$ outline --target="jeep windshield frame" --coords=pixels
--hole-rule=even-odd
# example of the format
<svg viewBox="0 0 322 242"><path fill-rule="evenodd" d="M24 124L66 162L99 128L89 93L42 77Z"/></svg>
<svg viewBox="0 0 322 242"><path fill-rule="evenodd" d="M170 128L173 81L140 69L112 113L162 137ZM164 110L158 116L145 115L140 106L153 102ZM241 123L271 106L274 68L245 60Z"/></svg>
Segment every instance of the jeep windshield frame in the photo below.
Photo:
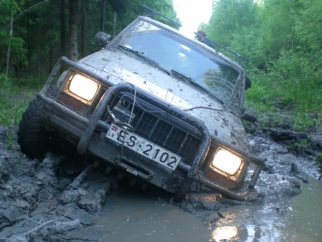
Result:
<svg viewBox="0 0 322 242"><path fill-rule="evenodd" d="M151 60L168 73L175 71L182 74L196 84L200 86L217 99L229 107L232 102L232 98L234 103L232 106L238 109L242 107L243 92L241 93L235 91L237 83L243 82L244 70L233 62L227 61L228 58L217 52L204 45L204 44L181 35L180 33L173 29L160 23L144 17L140 17L131 24L118 36L113 40L111 44L117 47L122 46L127 48Z"/></svg>

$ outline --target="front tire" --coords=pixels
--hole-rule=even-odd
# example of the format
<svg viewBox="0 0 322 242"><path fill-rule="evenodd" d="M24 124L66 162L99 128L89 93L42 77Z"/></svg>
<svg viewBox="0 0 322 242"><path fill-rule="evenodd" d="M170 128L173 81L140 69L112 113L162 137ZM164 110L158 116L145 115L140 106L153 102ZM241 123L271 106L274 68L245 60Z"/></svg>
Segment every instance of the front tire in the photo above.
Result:
<svg viewBox="0 0 322 242"><path fill-rule="evenodd" d="M181 187L179 189L174 195L174 201L176 202L180 202L184 199L186 195L190 190L191 184L192 186L193 180L190 178L186 178L182 183Z"/></svg>
<svg viewBox="0 0 322 242"><path fill-rule="evenodd" d="M45 154L48 150L48 132L45 130L42 116L43 106L43 101L38 97L30 102L28 108L23 114L22 119L19 124L18 137L18 143L20 146L21 151L31 158L39 158L39 159L43 158Z"/></svg>

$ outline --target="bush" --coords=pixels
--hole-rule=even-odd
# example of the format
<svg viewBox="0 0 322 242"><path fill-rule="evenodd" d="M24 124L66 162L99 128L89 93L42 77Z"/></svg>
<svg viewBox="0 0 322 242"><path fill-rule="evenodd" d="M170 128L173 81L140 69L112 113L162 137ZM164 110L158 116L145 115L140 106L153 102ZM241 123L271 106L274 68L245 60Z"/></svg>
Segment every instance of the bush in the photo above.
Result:
<svg viewBox="0 0 322 242"><path fill-rule="evenodd" d="M246 101L256 106L256 110L261 112L270 111L282 111L293 115L296 127L300 129L310 126L321 124L322 114L322 79L320 78L322 71L319 67L319 57L322 52L312 56L302 52L295 53L292 51L282 51L279 59L271 63L267 72L255 72L249 73L253 82L253 86L246 94Z"/></svg>
<svg viewBox="0 0 322 242"><path fill-rule="evenodd" d="M29 101L33 99L37 91L36 89L30 89L18 87L14 86L10 84L4 85L6 84L0 84L0 97L1 95L0 104L0 125L7 126L7 131L6 133L9 141L8 146L10 149L13 144L13 140L15 136L14 133L18 124L22 117L22 113L24 112L28 105ZM1 75L0 78L1 80Z"/></svg>

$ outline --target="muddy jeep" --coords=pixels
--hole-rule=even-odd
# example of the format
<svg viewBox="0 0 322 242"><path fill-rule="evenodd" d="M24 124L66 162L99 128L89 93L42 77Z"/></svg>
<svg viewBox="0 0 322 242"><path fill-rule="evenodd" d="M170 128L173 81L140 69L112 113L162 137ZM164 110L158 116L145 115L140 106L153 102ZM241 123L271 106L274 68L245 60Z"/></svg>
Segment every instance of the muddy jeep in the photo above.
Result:
<svg viewBox="0 0 322 242"><path fill-rule="evenodd" d="M241 118L247 116L243 107L244 92L248 84L245 70L239 65L215 50L197 40L187 38L174 29L147 17L139 17L111 41L107 41L106 34L100 33L97 38L98 42L106 44L103 49L76 62L72 61L65 57L61 57L55 66L42 89L27 109L19 126L18 141L23 152L32 158L41 158L53 146L59 145L54 136L58 136L73 145L79 154L93 156L109 165L157 186L173 194L180 200L188 191L214 191L238 200L246 200L249 196L235 191L244 182L245 177L249 177L246 185L253 189L262 168L262 161L250 153L249 146ZM253 163L251 173L246 172Z"/></svg>

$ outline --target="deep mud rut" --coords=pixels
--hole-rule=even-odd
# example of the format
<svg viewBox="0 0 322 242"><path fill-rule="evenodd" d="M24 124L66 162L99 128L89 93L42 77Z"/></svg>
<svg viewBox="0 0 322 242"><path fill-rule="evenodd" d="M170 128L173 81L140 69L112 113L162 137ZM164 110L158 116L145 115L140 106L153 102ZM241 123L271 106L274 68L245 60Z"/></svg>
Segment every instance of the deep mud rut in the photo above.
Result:
<svg viewBox="0 0 322 242"><path fill-rule="evenodd" d="M189 194L185 200L180 203L173 202L172 197L148 186L123 178L107 169L104 164L99 164L89 160L85 161L77 157L62 157L51 154L47 154L44 160L31 160L21 153L17 144L13 145L12 149L7 149L8 141L5 128L0 126L0 241L198 241L319 241L322 235L319 226L322 213L319 205L322 198L322 187L318 179L321 174L312 156L297 157L290 153L287 148L274 142L262 133L249 137L254 152L266 159L266 165L256 186L259 196L255 203L239 202L224 198L217 194L208 195L202 194Z"/></svg>

